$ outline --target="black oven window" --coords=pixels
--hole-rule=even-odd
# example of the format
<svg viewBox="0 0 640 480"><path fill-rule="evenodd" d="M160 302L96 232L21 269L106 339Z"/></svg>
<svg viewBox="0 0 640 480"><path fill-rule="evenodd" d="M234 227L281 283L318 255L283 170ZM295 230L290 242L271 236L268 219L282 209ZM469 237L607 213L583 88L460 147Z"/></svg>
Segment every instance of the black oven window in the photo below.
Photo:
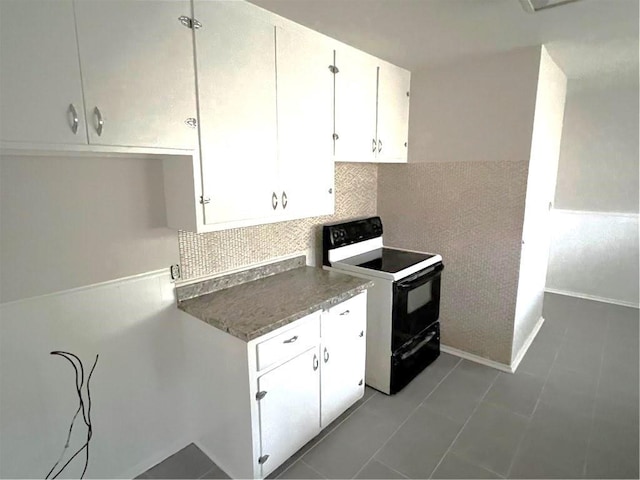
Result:
<svg viewBox="0 0 640 480"><path fill-rule="evenodd" d="M428 304L432 299L432 282L428 282L423 285L409 291L407 297L407 314L410 314L415 311Z"/></svg>

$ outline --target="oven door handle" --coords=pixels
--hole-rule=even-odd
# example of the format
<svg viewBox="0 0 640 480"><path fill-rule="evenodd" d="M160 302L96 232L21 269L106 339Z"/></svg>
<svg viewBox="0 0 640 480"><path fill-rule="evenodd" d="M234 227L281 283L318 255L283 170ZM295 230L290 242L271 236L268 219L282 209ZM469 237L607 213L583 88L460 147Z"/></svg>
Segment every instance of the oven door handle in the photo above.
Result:
<svg viewBox="0 0 640 480"><path fill-rule="evenodd" d="M439 275L444 268L444 266L441 262L440 264L428 269L419 272L410 277L403 281L396 284L398 288L403 289L408 289L417 287L422 285Z"/></svg>
<svg viewBox="0 0 640 480"><path fill-rule="evenodd" d="M437 332L433 332L408 351L403 353L400 357L400 360L404 360L413 355L418 351L421 349L428 343L432 340L436 333Z"/></svg>

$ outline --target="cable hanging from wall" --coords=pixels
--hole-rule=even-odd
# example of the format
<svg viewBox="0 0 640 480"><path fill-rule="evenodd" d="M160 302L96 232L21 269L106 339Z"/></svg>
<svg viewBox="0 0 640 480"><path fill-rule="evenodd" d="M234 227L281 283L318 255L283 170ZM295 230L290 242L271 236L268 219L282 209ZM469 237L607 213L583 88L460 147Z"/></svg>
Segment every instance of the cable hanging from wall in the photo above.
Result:
<svg viewBox="0 0 640 480"><path fill-rule="evenodd" d="M56 479L83 450L85 454L84 467L79 478L83 479L89 464L89 444L93 434L91 419L91 405L90 382L93 373L98 361L98 355L96 355L95 360L86 380L86 392L87 402L83 401L82 389L85 385L84 366L79 357L72 353L63 351L54 351L50 354L60 356L70 362L75 372L75 385L78 398L78 407L71 421L64 446L58 459L45 477L47 479ZM72 433L76 420L81 413L82 422L87 426L87 431L85 443L75 452L57 472L53 473L62 461L69 446Z"/></svg>

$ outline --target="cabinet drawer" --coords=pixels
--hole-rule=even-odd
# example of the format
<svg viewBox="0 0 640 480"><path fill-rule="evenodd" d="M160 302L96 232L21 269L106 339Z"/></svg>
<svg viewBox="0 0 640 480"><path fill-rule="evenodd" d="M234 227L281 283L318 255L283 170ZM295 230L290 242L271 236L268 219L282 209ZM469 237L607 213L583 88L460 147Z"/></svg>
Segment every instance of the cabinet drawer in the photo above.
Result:
<svg viewBox="0 0 640 480"><path fill-rule="evenodd" d="M301 324L293 328L289 328L281 333L265 341L260 343L256 346L257 362L257 367L259 371L277 363L291 358L317 344L319 339L319 322L320 312L316 312L302 320Z"/></svg>

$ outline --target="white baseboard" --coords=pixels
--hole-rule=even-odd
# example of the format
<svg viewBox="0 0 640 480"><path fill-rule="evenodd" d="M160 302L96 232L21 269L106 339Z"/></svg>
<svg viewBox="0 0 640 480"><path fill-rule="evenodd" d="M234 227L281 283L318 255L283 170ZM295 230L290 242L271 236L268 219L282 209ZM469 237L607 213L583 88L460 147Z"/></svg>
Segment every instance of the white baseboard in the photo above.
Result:
<svg viewBox="0 0 640 480"><path fill-rule="evenodd" d="M494 368L504 372L513 373L514 371L511 366L498 362L461 350L445 345L441 344L440 348L441 352L447 353L467 360Z"/></svg>
<svg viewBox="0 0 640 480"><path fill-rule="evenodd" d="M542 316L540 318L528 336L520 350L512 361L511 367L513 372L515 372L523 358L526 353L534 340L545 320Z"/></svg>
<svg viewBox="0 0 640 480"><path fill-rule="evenodd" d="M585 299L623 306L639 309L640 308L640 304L614 299L586 294L570 291L568 291L550 288L545 288L545 292L562 295Z"/></svg>

